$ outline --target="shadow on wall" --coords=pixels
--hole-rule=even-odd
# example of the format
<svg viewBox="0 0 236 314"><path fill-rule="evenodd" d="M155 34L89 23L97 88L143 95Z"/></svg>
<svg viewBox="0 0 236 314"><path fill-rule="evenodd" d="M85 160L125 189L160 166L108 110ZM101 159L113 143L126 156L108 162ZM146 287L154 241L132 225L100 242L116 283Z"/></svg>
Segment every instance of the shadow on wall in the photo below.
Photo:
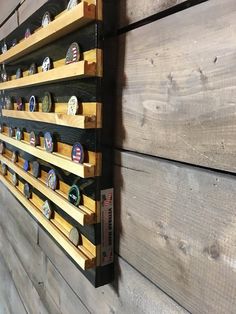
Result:
<svg viewBox="0 0 236 314"><path fill-rule="evenodd" d="M119 1L104 0L104 20L106 21L105 25L104 52L104 83L103 106L105 106L103 121L103 131L102 138L104 141L102 146L111 150L112 158L113 162L111 162L109 170L114 173L115 149L116 148L114 140L117 132L122 133L122 137L125 133L122 121L122 89L125 82L124 77L124 60L125 46L123 42L121 43L118 37L117 25L116 24L121 13L124 14L124 6L119 4ZM114 207L115 225L115 254L118 255L119 249L119 239L122 232L122 228L120 220L120 207L122 188L122 182L121 173L116 172L113 177L114 180L113 185L115 189L114 201L115 209ZM119 261L116 255L115 258L115 279L110 285L119 298L119 284L121 275ZM125 4L127 1L121 1ZM119 165L120 161L116 161ZM104 167L108 167L107 163Z"/></svg>
<svg viewBox="0 0 236 314"><path fill-rule="evenodd" d="M165 1L162 7L161 2L157 1L151 6L151 11L146 11L146 17L144 13L141 9L138 16L141 21L131 21L132 12L130 11L129 0L120 0L114 9L107 13L114 12L108 18L114 21L110 23L114 26L115 19L124 28L120 29L118 25L116 33L108 33L105 42L105 64L104 68L107 72L105 76L107 80L104 95L105 103L108 114L106 115L104 123L104 130L112 130L112 134L106 134L103 138L107 139L111 138L112 142L105 143L113 148L113 165L115 196L115 253L119 256L120 246L120 239L124 234L121 218L121 210L127 212L126 204L122 204L122 196L124 185L124 179L121 172L122 162L122 155L117 149L122 149L127 136L127 132L123 123L124 113L122 109L124 100L123 97L123 91L128 86L129 82L125 72L126 54L126 49L127 39L126 32L138 27L140 27L155 20L160 19L185 9L190 6L206 1L207 0L193 0L187 1L181 0ZM122 280L119 269L118 259L115 259L115 280L111 286L119 297L119 281ZM132 8L134 11L140 9L140 5L137 1L137 7ZM105 6L109 7L111 1L105 0ZM154 11L159 13L151 15ZM129 106L134 106L135 104L130 103ZM110 126L106 128L106 122ZM105 94L108 89L109 93ZM116 16L113 15L116 11ZM130 85L128 90L131 90ZM116 143L115 139L118 139Z"/></svg>

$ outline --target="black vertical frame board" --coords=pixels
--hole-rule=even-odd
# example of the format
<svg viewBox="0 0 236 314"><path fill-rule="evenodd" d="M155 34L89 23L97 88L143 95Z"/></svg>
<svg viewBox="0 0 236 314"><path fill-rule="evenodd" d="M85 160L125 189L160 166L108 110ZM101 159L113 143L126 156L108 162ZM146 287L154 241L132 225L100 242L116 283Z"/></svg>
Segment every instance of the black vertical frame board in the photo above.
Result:
<svg viewBox="0 0 236 314"><path fill-rule="evenodd" d="M21 203L25 209L39 224L95 287L99 287L112 281L114 277L114 269L113 264L114 252L113 245L114 241L113 184L113 141L116 58L116 49L114 43L116 25L117 4L113 1L104 0L100 3L103 7L103 20L94 19L81 26L54 38L45 44L41 44L27 53L20 53L16 51L16 57L1 61L1 75L5 69L11 80L0 83L1 127L0 139L5 148L4 153L0 155L1 163L7 163L7 176L0 172L0 179ZM40 80L40 73L28 77L33 80L28 83L20 83L27 79L28 70L32 63L36 63L39 73L44 57L49 56L55 65L53 70L58 70L60 65L66 66L58 61L64 59L69 46L74 42L78 42L84 57L88 51L93 54L95 50L101 52L102 58L96 60L97 66L100 59L103 72L103 76L96 72L76 77L71 76L58 79ZM62 106L64 111L71 96L76 95L80 103L84 103L87 111L91 104L101 104L101 116L100 120L102 125L88 128L65 124L47 118L46 113L39 115L42 110L39 104L37 111L30 117L28 103L30 98L33 94L40 105L43 101L44 92L50 92L54 103L51 116L59 112L57 108ZM47 10L54 18L63 16L69 0L49 0L36 12L1 42L1 47L5 42L8 47L7 55L11 50L11 43L16 38L20 44L24 41L25 31L29 27L32 34L41 30L42 17ZM68 170L72 162L69 156L75 142L81 143L85 151L84 169L89 169L88 164L96 167L93 173L88 175L86 171L81 176L76 169L77 164L72 165L71 171ZM76 212L67 199L66 191L75 183L80 189L82 203L83 223L76 219ZM54 152L48 160L42 143L45 132L49 132L53 135L54 147ZM59 183L55 192L46 186L47 174L52 169L56 172ZM45 222L45 216L42 211L42 203L50 199L53 210L51 218ZM33 161L39 161L41 172L41 177L32 179L31 170ZM11 126L14 130L19 129L23 132L23 140L18 141L14 138L9 137L8 130ZM35 131L36 136L42 140L38 143L40 147L32 148L29 142L29 135L31 131ZM75 245L68 239L72 227L79 231L79 245ZM20 96L26 106L19 117L15 104ZM22 188L27 181L31 187L31 197L28 201L24 196ZM12 183L11 178L13 173L17 173L19 182L16 188ZM20 67L25 76L17 80L14 76ZM56 158L64 158L68 166L50 158L57 153ZM30 163L30 171L22 172L23 165L26 160ZM15 108L8 109L5 101L9 96ZM18 155L18 161L14 164L11 159L11 155L15 150ZM78 262L75 256L79 252L83 257L82 261ZM86 113L88 121L93 121L94 117ZM58 201L59 197L63 198L63 205ZM28 208L36 208L37 214ZM97 120L99 114L99 110L95 112ZM13 86L5 85L12 82ZM39 83L34 83L39 78ZM71 214L70 208L75 215ZM90 218L94 219L91 224Z"/></svg>

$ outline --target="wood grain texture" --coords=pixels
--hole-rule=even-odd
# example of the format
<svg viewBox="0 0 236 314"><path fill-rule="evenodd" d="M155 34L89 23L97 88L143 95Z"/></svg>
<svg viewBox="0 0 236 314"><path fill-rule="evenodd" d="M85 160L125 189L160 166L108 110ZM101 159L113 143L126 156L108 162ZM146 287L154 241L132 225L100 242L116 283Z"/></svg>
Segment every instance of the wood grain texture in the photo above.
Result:
<svg viewBox="0 0 236 314"><path fill-rule="evenodd" d="M54 191L47 187L45 181L36 179L33 175L23 170L22 165L12 163L9 159L3 156L0 156L0 160L5 163L5 164L22 178L27 181L30 185L35 187L38 190L50 200L57 205L62 208L62 210L72 217L81 224L83 225L89 222L94 224L95 220L94 213L84 206L82 207L85 211L82 210L81 207L78 208L69 203L67 199L58 193L59 192Z"/></svg>
<svg viewBox="0 0 236 314"><path fill-rule="evenodd" d="M68 49L72 42L76 40L80 45L81 50L82 54L87 51L92 50L96 48L101 48L101 42L97 40L98 32L100 31L96 23L92 23L72 32L68 32L67 35L61 37L54 41L51 41L46 45L38 49L33 51L29 54L23 56L9 63L6 68L9 73L16 72L17 68L21 67L25 72L34 61L38 67L43 63L45 56L50 56L53 62L65 58ZM24 35L25 29L23 26L19 26L11 35L7 37L7 43L11 44L11 38L15 36L15 37L20 38L21 33L23 33L22 44L23 45L19 44L21 48L26 48L24 44ZM32 45L34 41L38 40L37 36L33 36L32 40L28 41ZM33 16L29 19L32 20ZM18 50L16 48L15 52ZM60 49L57 48L60 47Z"/></svg>
<svg viewBox="0 0 236 314"><path fill-rule="evenodd" d="M9 193L5 187L1 185L1 193L5 194L4 199L1 194L0 217L0 251L5 257L7 266L12 273L15 285L19 291L21 298L28 313L51 313L60 314L65 312L65 299L63 299L63 295L68 297L68 309L75 311L79 309L81 313L86 313L86 309L83 311L83 305L66 282L51 265L50 268L50 279L49 277L48 262L45 255L34 241L38 241L33 234L29 232L30 229L34 230L36 223L27 213L21 205ZM58 287L52 286L56 282L58 283ZM0 300L3 294L0 288ZM63 286L65 291L59 290ZM61 295L56 295L60 291ZM9 313L16 313L14 311Z"/></svg>
<svg viewBox="0 0 236 314"><path fill-rule="evenodd" d="M44 257L41 251L37 246L38 238L38 225L22 206L10 193L5 186L1 185L1 193L4 194L4 197L1 196L0 214L0 225L11 244L15 253L19 258L21 262L24 266L32 282L36 285L43 280L42 271L43 273L43 263Z"/></svg>
<svg viewBox="0 0 236 314"><path fill-rule="evenodd" d="M17 13L14 13L3 25L0 29L0 40L4 39L6 37L18 26L17 17ZM3 2L3 1L4 0L0 1ZM1 2L0 5L1 7ZM2 7L1 8L2 10Z"/></svg>
<svg viewBox="0 0 236 314"><path fill-rule="evenodd" d="M10 1L1 0L0 3L1 11L0 20L0 24L4 22L4 21L14 10L20 2L20 0L8 0Z"/></svg>
<svg viewBox="0 0 236 314"><path fill-rule="evenodd" d="M15 234L20 231L21 236L22 234L22 242L27 243L25 244L27 247L34 246L38 241L38 226L37 224L22 207L19 203L10 193L4 185L0 184L0 198L1 202L0 213L1 216L0 223L4 224L5 221L9 222L5 226L9 232L8 237L16 246L16 251L20 254L20 247L16 244L18 244L17 240L21 241L20 237L15 238ZM28 242L24 242L24 238L26 238ZM34 251L31 247L30 251ZM9 199L9 194L11 196ZM37 255L36 253L37 258L39 258Z"/></svg>
<svg viewBox="0 0 236 314"><path fill-rule="evenodd" d="M69 285L51 262L47 258L46 268L45 289L52 295L54 299L56 304L60 304L60 309L63 314L88 314L89 312L83 304L79 297L75 293L70 287Z"/></svg>
<svg viewBox="0 0 236 314"><path fill-rule="evenodd" d="M146 0L141 0L137 1L133 0L121 0L119 3L119 26L120 28L136 22L148 17L152 15L163 11L181 3L185 2L189 2L191 1L181 0L152 0L154 1Z"/></svg>
<svg viewBox="0 0 236 314"><path fill-rule="evenodd" d="M42 313L74 313L78 312L78 308L80 313L87 313L86 307L89 312L96 313L143 313L153 313L174 314L178 313L183 314L188 313L179 306L139 273L120 258L117 261L117 270L116 268L117 279L113 285L109 285L96 289L85 279L81 273L60 250L44 231L40 229L39 240L39 244L43 251L48 257L45 256L45 263L40 260L42 267L40 271L35 269L35 273L28 272L28 268L31 262L33 266L37 264L34 260L31 255L33 249L26 250L23 244L26 240L21 241L22 237L22 232L34 223L33 219L22 209L21 215L25 218L21 218L20 228L15 228L11 225L8 225L9 220L8 216L2 217L2 208L6 209L5 214L15 215L15 219L20 216L20 210L17 201L9 194L4 186L1 186L1 191L5 196L6 203L0 207L1 221L7 226L3 233L0 228L0 250L6 257L8 266L12 271L15 283L22 293L23 299L29 313L37 313L38 305ZM8 234L14 233L14 240L10 241L6 237L6 229ZM39 304L41 299L45 307L43 311ZM37 290L39 296L37 296L34 285L38 285ZM34 309L36 305L36 311L30 312L30 309ZM28 295L29 300L25 300L26 295ZM86 306L82 307L81 301ZM16 251L18 245L20 249ZM25 275L26 270L28 278Z"/></svg>
<svg viewBox="0 0 236 314"><path fill-rule="evenodd" d="M59 167L65 170L75 174L81 177L93 177L95 172L95 166L90 164L76 164L72 161L65 157L63 158L62 156L55 152L51 154L45 151L47 150L40 148L40 146L34 147L27 143L22 141L17 141L16 139L8 137L4 134L0 134L0 139L7 143L28 153L34 156Z"/></svg>
<svg viewBox="0 0 236 314"><path fill-rule="evenodd" d="M21 24L26 20L41 7L47 2L49 1L47 0L43 0L33 1L33 2L30 0L25 0L20 7L18 11L19 17L19 23Z"/></svg>
<svg viewBox="0 0 236 314"><path fill-rule="evenodd" d="M25 314L27 313L21 300L12 278L10 274L2 254L0 254L0 279L1 283L0 288L0 313L9 314L14 313L14 311L17 307L17 313L21 314Z"/></svg>
<svg viewBox="0 0 236 314"><path fill-rule="evenodd" d="M21 6L18 10L19 24L20 24L18 28L8 36L7 40L10 40L10 43L14 38L18 38L18 40L23 39L25 32L28 27L30 28L32 32L36 31L41 25L43 16L46 11L50 11L51 15L54 17L56 16L65 9L68 0L62 0L58 1L54 0L48 0L45 2L44 0L40 0L36 2L32 2L29 0L25 1L21 1Z"/></svg>
<svg viewBox="0 0 236 314"><path fill-rule="evenodd" d="M145 278L120 258L116 260L116 275L117 277L114 283L106 286L95 289L90 284L75 267L46 234L43 230L39 229L39 244L40 246L53 264L64 278L70 285L74 291L91 313L135 313L139 314L144 313L148 313L152 314L157 313L170 314L179 313L183 314L188 313L179 306Z"/></svg>
<svg viewBox="0 0 236 314"><path fill-rule="evenodd" d="M28 313L58 313L55 305L50 298L44 295L43 285L42 284L44 276L44 255L37 244L38 240L38 231L36 222L32 219L24 209L16 200L13 196L11 196L5 187L1 184L0 226L0 250L3 255L20 296Z"/></svg>
<svg viewBox="0 0 236 314"><path fill-rule="evenodd" d="M4 233L1 227L0 229L0 249L5 259L7 265L12 275L14 282L19 293L20 297L23 302L26 309L27 313L44 314L48 314L50 313L45 306L40 298L38 293L28 275L26 271L25 266L21 262L7 238Z"/></svg>
<svg viewBox="0 0 236 314"><path fill-rule="evenodd" d="M217 0L203 3L127 33L120 38L120 57L118 98L116 136L116 143L119 147L148 154L200 165L236 172L235 117L236 100L235 95L235 74L236 69L235 54L236 46L233 35L236 30L235 15L236 9L234 0L221 1Z"/></svg>
<svg viewBox="0 0 236 314"><path fill-rule="evenodd" d="M129 153L116 153L115 183L116 189L116 234L121 234L116 239L116 251L125 259L180 304L192 313L236 313L236 302L234 296L236 292L236 274L235 270L236 252L234 244L236 240L235 223L235 198L236 192L235 177L211 171L185 166L178 163L165 162L158 159Z"/></svg>

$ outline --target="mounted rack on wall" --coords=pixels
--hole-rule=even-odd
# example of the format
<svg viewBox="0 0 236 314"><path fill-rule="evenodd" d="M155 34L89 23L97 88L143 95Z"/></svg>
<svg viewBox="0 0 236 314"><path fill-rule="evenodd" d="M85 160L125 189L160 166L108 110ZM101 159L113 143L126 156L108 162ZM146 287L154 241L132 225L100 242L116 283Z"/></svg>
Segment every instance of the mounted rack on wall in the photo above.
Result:
<svg viewBox="0 0 236 314"><path fill-rule="evenodd" d="M0 92L1 98L0 159L1 163L0 180L12 193L30 214L92 283L96 287L109 283L113 280L113 202L111 149L106 146L109 141L104 134L113 134L106 121L110 111L111 104L105 104L104 95L110 91L105 89L104 79L103 16L102 0L62 1L50 0L1 42L2 52L0 56L1 70Z"/></svg>

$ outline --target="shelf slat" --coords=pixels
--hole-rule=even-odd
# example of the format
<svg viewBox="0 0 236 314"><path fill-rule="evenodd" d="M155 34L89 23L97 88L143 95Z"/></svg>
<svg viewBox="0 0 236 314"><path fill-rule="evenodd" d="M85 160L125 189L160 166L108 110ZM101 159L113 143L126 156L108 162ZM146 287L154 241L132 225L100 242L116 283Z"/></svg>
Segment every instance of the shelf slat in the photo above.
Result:
<svg viewBox="0 0 236 314"><path fill-rule="evenodd" d="M67 253L80 267L84 270L92 268L95 266L94 260L91 260L81 252L60 232L58 230L40 211L37 207L33 205L30 201L26 199L24 195L17 189L1 174L0 177L0 181L5 185L30 213L47 231L56 241Z"/></svg>
<svg viewBox="0 0 236 314"><path fill-rule="evenodd" d="M87 208L87 212L90 212L90 214L83 212L81 209L77 208L71 204L63 197L59 194L49 188L44 184L29 173L25 171L16 164L12 163L9 159L1 155L0 156L0 160L4 163L21 177L27 181L27 182L38 190L70 216L76 221L80 223L82 225L95 223L95 214L88 209Z"/></svg>
<svg viewBox="0 0 236 314"><path fill-rule="evenodd" d="M96 173L96 175L100 175L95 172L96 168L95 165L85 163L83 164L78 164L72 161L67 159L60 155L59 157L56 152L54 153L49 153L45 150L40 147L35 147L22 141L19 141L14 138L9 137L4 134L0 133L0 140L1 140L11 145L32 155L36 157L54 165L60 168L68 171L80 177L85 178L94 177Z"/></svg>
<svg viewBox="0 0 236 314"><path fill-rule="evenodd" d="M35 112L25 111L9 110L3 109L2 111L2 115L8 117L19 119L48 123L70 127L84 129L88 129L101 127L101 121L98 121L98 117L93 118L96 121L91 121L91 119L89 119L89 116L77 115L74 116L61 113L55 113Z"/></svg>
<svg viewBox="0 0 236 314"><path fill-rule="evenodd" d="M0 63L12 61L24 56L54 41L59 38L64 36L85 25L96 19L96 7L93 3L89 5L86 1L83 1L70 11L64 11L60 16L56 17L54 21L50 22L48 26L44 28L43 27L39 29L28 38L23 40L19 43L0 56Z"/></svg>
<svg viewBox="0 0 236 314"><path fill-rule="evenodd" d="M97 72L97 63L89 63L85 60L58 67L45 72L41 72L33 75L34 76L28 76L17 79L4 82L0 84L0 90L6 90L16 88L22 88L27 86L42 85L46 84L50 82L57 82L63 80L67 80L77 78L96 76Z"/></svg>

